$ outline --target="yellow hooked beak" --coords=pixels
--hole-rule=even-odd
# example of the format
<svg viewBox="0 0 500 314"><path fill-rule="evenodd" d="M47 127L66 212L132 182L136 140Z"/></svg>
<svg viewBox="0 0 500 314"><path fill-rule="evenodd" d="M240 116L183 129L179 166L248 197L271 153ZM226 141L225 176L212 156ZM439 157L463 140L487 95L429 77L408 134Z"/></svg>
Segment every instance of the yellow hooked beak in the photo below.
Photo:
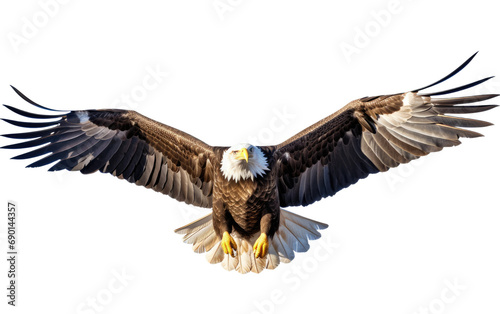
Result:
<svg viewBox="0 0 500 314"><path fill-rule="evenodd" d="M238 151L235 158L237 159L235 160L240 160L244 159L248 164L248 157L249 159L248 150L246 148L242 148L242 149Z"/></svg>

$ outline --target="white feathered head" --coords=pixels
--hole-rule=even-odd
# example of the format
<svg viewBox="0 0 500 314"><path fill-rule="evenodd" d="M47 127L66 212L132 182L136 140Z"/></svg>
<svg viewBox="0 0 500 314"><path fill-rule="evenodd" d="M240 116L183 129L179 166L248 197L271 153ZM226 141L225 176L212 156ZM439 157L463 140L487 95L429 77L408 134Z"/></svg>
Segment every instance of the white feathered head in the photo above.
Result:
<svg viewBox="0 0 500 314"><path fill-rule="evenodd" d="M262 151L257 147L247 143L243 143L231 147L224 152L221 164L221 170L225 178L228 180L232 179L236 181L248 179L254 180L257 176L262 176L268 168L268 164L267 159Z"/></svg>

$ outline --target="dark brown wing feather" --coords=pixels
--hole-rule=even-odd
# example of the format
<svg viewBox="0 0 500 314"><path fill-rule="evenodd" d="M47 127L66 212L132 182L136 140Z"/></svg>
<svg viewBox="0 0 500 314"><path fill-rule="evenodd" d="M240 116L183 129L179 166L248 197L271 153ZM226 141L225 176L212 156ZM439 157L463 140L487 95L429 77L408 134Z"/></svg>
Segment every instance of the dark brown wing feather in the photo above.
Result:
<svg viewBox="0 0 500 314"><path fill-rule="evenodd" d="M436 98L431 96L447 94L463 90L484 82L487 78L463 86L443 91L418 95L419 90L406 93L362 98L351 102L340 110L306 129L276 147L275 156L277 164L279 197L281 206L306 206L324 197L330 196L372 173L384 171L443 148L460 144L459 137L478 137L479 133L464 129L461 127L481 127L491 125L487 122L445 115L480 112L491 109L496 105L476 105L456 106L490 99L498 95L485 95L451 98ZM449 75L426 88L433 86L453 76L466 66L473 56Z"/></svg>
<svg viewBox="0 0 500 314"><path fill-rule="evenodd" d="M15 157L13 159L24 159L44 156L27 167L37 167L56 162L49 170L77 170L85 174L97 171L104 172L168 195L180 201L203 207L212 207L212 196L214 155L212 147L197 139L183 132L145 117L133 111L119 110L94 110L72 111L66 113L47 115L34 114L9 106L5 106L17 114L34 119L44 119L44 122L23 122L3 119L7 122L21 127L34 128L48 127L50 128L30 132L4 135L5 137L31 140L2 147L11 149L40 147ZM33 102L16 90L19 95L29 102L43 109L48 109Z"/></svg>

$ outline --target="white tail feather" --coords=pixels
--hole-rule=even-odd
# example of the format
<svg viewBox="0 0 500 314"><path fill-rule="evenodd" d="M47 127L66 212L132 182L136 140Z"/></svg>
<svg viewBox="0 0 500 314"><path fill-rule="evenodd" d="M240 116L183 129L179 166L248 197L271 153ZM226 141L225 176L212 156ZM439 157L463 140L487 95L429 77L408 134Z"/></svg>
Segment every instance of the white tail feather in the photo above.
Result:
<svg viewBox="0 0 500 314"><path fill-rule="evenodd" d="M326 229L327 225L301 216L282 209L280 215L280 227L269 242L268 254L262 258L255 258L253 251L253 245L257 239L260 233L255 234L249 238L244 238L234 231L231 234L237 245L236 255L232 256L224 253L220 244L221 240L215 233L212 220L212 214L203 217L187 225L175 230L176 233L185 234L183 238L185 243L193 244L193 250L198 253L202 253L207 252L206 258L211 264L221 263L224 269L229 270L235 270L241 273L253 272L258 273L265 269L275 269L281 263L289 263L295 256L294 252L306 252L309 248L309 240L314 240L320 238L321 234L316 230Z"/></svg>

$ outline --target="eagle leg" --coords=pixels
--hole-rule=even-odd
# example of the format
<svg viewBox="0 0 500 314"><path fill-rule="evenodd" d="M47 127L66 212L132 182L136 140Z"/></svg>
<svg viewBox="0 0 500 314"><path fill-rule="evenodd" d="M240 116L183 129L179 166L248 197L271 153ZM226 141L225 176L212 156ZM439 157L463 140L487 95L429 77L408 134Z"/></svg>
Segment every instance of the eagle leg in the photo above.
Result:
<svg viewBox="0 0 500 314"><path fill-rule="evenodd" d="M265 257L268 252L269 243L268 242L268 238L266 234L267 233L262 233L259 237L255 242L255 243L253 247L253 251L255 255L256 258L263 257L261 258Z"/></svg>
<svg viewBox="0 0 500 314"><path fill-rule="evenodd" d="M236 252L237 248L237 246L235 241L234 240L227 231L225 231L222 238L221 243L222 248L225 254L229 254L234 257L233 252L233 248Z"/></svg>

